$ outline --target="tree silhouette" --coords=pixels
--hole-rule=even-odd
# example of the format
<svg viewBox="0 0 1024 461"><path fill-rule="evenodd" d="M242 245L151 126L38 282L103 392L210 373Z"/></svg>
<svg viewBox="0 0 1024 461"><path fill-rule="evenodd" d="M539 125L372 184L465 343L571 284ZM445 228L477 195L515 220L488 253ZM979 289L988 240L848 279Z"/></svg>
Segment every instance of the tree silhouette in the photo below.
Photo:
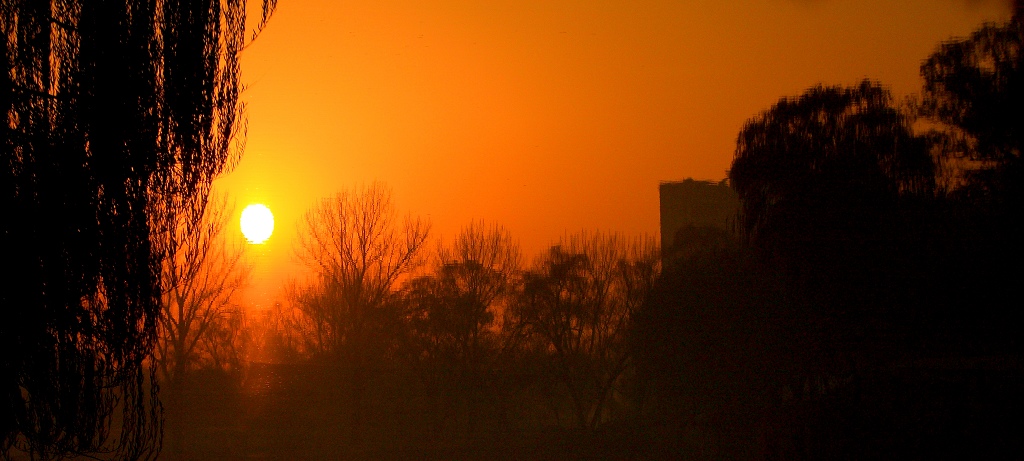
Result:
<svg viewBox="0 0 1024 461"><path fill-rule="evenodd" d="M514 320L525 333L535 338L534 345L539 346L538 352L547 358L547 371L560 382L570 401L570 411L578 428L595 428L608 421L618 405L624 404L623 379L633 360L628 341L634 314L652 289L660 268L657 246L650 240L626 240L615 235L583 234L570 237L553 248L524 275L523 284L511 311Z"/></svg>
<svg viewBox="0 0 1024 461"><path fill-rule="evenodd" d="M168 250L161 238L166 213L183 203L204 202L211 181L228 163L239 120L238 57L245 29L245 1L198 0L153 2L17 1L0 1L0 30L5 38L0 45L0 109L4 115L0 148L0 203L5 217L0 226L0 243L6 263L18 269L0 282L0 349L3 355L0 370L0 439L5 457L22 452L46 459L78 454L135 459L154 456L158 450L160 414L155 385L144 363L153 349L159 313L161 263ZM264 1L264 20L275 4Z"/></svg>
<svg viewBox="0 0 1024 461"><path fill-rule="evenodd" d="M767 256L768 265L779 273L783 302L771 311L774 327L787 340L781 356L789 371L784 377L797 402L804 402L806 411L820 415L832 397L843 392L856 399L856 392L836 386L890 364L900 353L900 342L922 328L921 318L931 311L918 299L927 289L917 249L926 247L919 223L934 194L934 168L925 139L914 136L911 115L895 107L887 89L866 80L855 87L813 87L798 98L785 98L745 124L738 137L735 158L728 178L740 197L742 229L747 241Z"/></svg>
<svg viewBox="0 0 1024 461"><path fill-rule="evenodd" d="M434 269L429 275L418 277L410 282L407 291L414 328L422 334L430 355L447 360L476 362L482 359L483 348L498 346L483 344L494 340L488 337L498 324L499 303L510 291L519 268L519 252L510 235L500 225L489 228L481 224L469 226L458 235L451 246L440 247Z"/></svg>
<svg viewBox="0 0 1024 461"><path fill-rule="evenodd" d="M337 360L346 371L350 386L348 396L351 400L353 440L358 441L368 367L372 358L380 358L397 346L394 335L387 331L399 322L400 312L396 304L400 280L421 263L421 253L428 234L429 225L420 219L407 217L400 224L391 200L390 190L376 183L352 192L343 192L321 202L307 213L300 232L297 250L298 257L313 271L313 283L299 290L295 296L296 305L310 321L312 330L306 334L315 339L315 352L322 359Z"/></svg>
<svg viewBox="0 0 1024 461"><path fill-rule="evenodd" d="M929 228L929 244L935 250L921 258L935 263L921 266L933 278L932 291L936 293L927 310L942 313L941 324L947 335L957 337L957 341L941 340L978 351L997 347L984 353L1000 353L1018 348L1015 338L1020 325L1015 310L1006 307L1005 300L1016 298L1015 282L1022 274L1017 263L1024 254L1024 246L1020 236L1024 230L1019 217L1024 198L1024 133L1024 18L1024 2L1016 1L1013 18L1005 24L984 24L967 37L945 41L922 64L921 73L925 81L920 111L931 124L930 138L951 184L938 198L937 213ZM969 313L963 308L972 305Z"/></svg>
<svg viewBox="0 0 1024 461"><path fill-rule="evenodd" d="M201 367L239 374L242 360L242 312L234 297L247 284L251 269L243 258L243 248L238 241L232 246L224 234L232 215L225 195L206 205L175 211L187 213L203 213L200 217L169 215L177 224L165 230L174 234L166 236L168 256L163 259L161 309L154 359L161 380L165 385L164 399L169 416L168 423L172 451L182 448L182 393L191 373Z"/></svg>
<svg viewBox="0 0 1024 461"><path fill-rule="evenodd" d="M750 241L761 247L776 245L793 246L829 229L853 229L876 222L871 215L888 207L900 194L915 193L930 194L934 180L932 164L922 140L915 138L910 127L910 118L892 105L892 98L887 89L865 80L856 87L813 87L799 97L782 99L771 108L746 123L738 136L736 152L729 174L730 182L740 197L742 229Z"/></svg>
<svg viewBox="0 0 1024 461"><path fill-rule="evenodd" d="M920 67L925 81L921 109L923 115L940 124L947 144L945 155L969 161L965 171L960 172L968 183L968 192L1005 195L1010 192L1020 198L1020 182L1024 168L1021 164L1024 140L1021 128L1024 124L1024 22L1021 3L1017 2L1013 19L1007 24L985 24L966 38L944 42Z"/></svg>
<svg viewBox="0 0 1024 461"><path fill-rule="evenodd" d="M487 385L487 372L493 370L505 347L509 346L500 331L500 317L504 312L507 298L512 291L520 266L519 248L504 227L472 224L461 232L450 246L440 246L432 273L413 279L406 288L407 314L414 343L412 355L436 398L468 406L467 431L475 428L475 411L479 395Z"/></svg>
<svg viewBox="0 0 1024 461"><path fill-rule="evenodd" d="M755 459L763 424L768 421L783 384L781 377L792 376L791 370L799 366L790 353L782 360L783 347L802 347L801 328L790 328L782 310L776 274L733 234L711 226L687 226L680 229L664 263L664 268L653 291L636 315L632 341L644 398L644 420L650 427L650 448L665 458L698 458L715 457L737 459Z"/></svg>
<svg viewBox="0 0 1024 461"><path fill-rule="evenodd" d="M924 139L913 136L910 116L893 106L888 90L866 80L856 87L813 87L798 98L786 98L745 124L738 137L736 155L728 176L741 201L741 227L748 241L771 257L785 275L788 293L807 319L808 326L823 342L844 331L866 342L866 333L854 328L882 311L893 312L894 273L904 232L904 209L931 198L934 185L933 164Z"/></svg>
<svg viewBox="0 0 1024 461"><path fill-rule="evenodd" d="M322 338L318 351L329 354L343 354L352 349L363 349L370 333L396 293L399 279L421 264L421 251L427 236L428 224L408 216L401 225L391 201L390 191L379 183L351 192L343 192L323 201L306 214L297 249L298 258L314 271L314 284L298 292L298 306L310 317L316 320L317 338Z"/></svg>
<svg viewBox="0 0 1024 461"><path fill-rule="evenodd" d="M241 359L237 351L225 355L223 348L234 346L234 340L222 345L223 337L231 335L230 321L236 310L234 297L247 281L252 268L243 260L243 247L237 243L231 246L223 233L231 216L226 197L206 206L198 225L184 225L198 220L184 219L174 231L176 235L169 239L171 257L164 260L163 273L165 290L161 299L162 313L155 357L163 379L173 386L180 384L189 372L202 366L221 368L238 366Z"/></svg>

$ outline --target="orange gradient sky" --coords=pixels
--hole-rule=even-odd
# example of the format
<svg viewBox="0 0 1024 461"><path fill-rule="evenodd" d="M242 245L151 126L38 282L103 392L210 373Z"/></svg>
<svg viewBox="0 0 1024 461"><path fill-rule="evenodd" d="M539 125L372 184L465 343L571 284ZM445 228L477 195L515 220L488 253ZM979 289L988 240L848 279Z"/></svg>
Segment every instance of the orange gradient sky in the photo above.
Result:
<svg viewBox="0 0 1024 461"><path fill-rule="evenodd" d="M236 169L216 184L237 203L236 216L247 203L264 202L276 215L275 233L266 244L253 248L257 263L252 300L261 306L283 297L279 290L295 271L292 246L299 217L322 196L380 179L392 188L398 209L430 219L434 240L451 238L461 227L478 218L505 225L520 242L528 261L567 232L598 230L658 236L658 182L685 178L722 179L731 161L736 135L744 122L784 96L796 95L814 84L852 84L866 77L889 84L898 97L919 92L918 64L944 39L968 34L983 22L1009 20L1010 2L991 0L786 0L390 1L282 0L266 31L242 56L248 118L247 149Z"/></svg>

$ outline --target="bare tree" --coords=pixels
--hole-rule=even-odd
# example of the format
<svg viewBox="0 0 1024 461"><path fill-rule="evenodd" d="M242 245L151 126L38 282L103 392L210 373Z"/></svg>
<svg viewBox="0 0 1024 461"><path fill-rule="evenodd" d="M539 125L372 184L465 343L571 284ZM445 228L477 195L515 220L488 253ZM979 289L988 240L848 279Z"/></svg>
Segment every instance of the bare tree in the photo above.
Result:
<svg viewBox="0 0 1024 461"><path fill-rule="evenodd" d="M555 246L526 273L512 311L516 326L529 336L531 344L540 348L534 352L546 357L547 370L561 383L571 402L571 410L579 427L595 428L610 419L614 403L622 403L624 378L633 358L627 341L634 315L652 289L660 269L659 251L652 238L629 240L614 234L585 233L568 237Z"/></svg>
<svg viewBox="0 0 1024 461"><path fill-rule="evenodd" d="M441 397L454 397L457 403L466 403L468 407L468 428L471 432L475 425L475 398L486 385L486 372L501 354L504 344L499 321L505 310L506 299L512 290L520 267L520 251L507 230L500 226L477 223L464 229L449 246L439 246L432 273L411 281L406 288L408 316L414 345L411 353L427 386L433 390L439 405Z"/></svg>
<svg viewBox="0 0 1024 461"><path fill-rule="evenodd" d="M200 213L199 220L187 215L176 221L176 225L167 229L168 255L163 264L164 290L161 299L160 331L155 354L161 375L173 388L182 384L190 371L203 367L235 369L241 364L242 356L238 342L241 329L241 312L236 297L248 282L252 267L244 258L244 247L240 241L230 242L224 233L230 222L232 208L228 206L226 196L222 196L208 206L185 209L185 213Z"/></svg>
<svg viewBox="0 0 1024 461"><path fill-rule="evenodd" d="M183 395L191 373L202 368L213 368L238 374L242 359L242 311L235 298L248 282L252 267L244 259L244 248L238 238L231 242L225 232L230 222L232 207L228 206L227 196L223 195L208 204L194 201L190 205L172 208L164 216L171 221L163 227L165 234L159 237L166 243L166 254L163 260L162 275L163 290L160 300L161 311L154 358L161 379L165 386L164 401L167 411L168 449L180 458L185 428Z"/></svg>
<svg viewBox="0 0 1024 461"><path fill-rule="evenodd" d="M407 287L411 320L425 342L424 347L431 356L442 357L458 362L475 362L482 359L483 349L497 344L487 345L499 325L498 318L504 311L502 303L511 288L520 266L520 252L508 232L501 226L488 226L480 222L464 229L450 246L439 246L433 270L430 274L412 280Z"/></svg>
<svg viewBox="0 0 1024 461"><path fill-rule="evenodd" d="M318 355L316 348L318 344L315 337L316 328L311 327L314 323L306 314L294 306L277 301L268 309L249 317L245 329L249 343L246 349L249 362L278 363L292 363Z"/></svg>
<svg viewBox="0 0 1024 461"><path fill-rule="evenodd" d="M400 278L408 274L421 263L421 252L428 233L428 224L417 218L407 217L400 223L391 201L390 190L377 183L353 192L343 192L323 201L306 214L303 229L299 237L298 257L314 272L314 284L297 292L296 303L316 323L317 335L322 338L320 349L325 354L343 353L349 345L361 349L366 339L364 335L371 328L396 292Z"/></svg>
<svg viewBox="0 0 1024 461"><path fill-rule="evenodd" d="M421 251L427 238L429 226L422 220L408 216L400 220L392 204L390 190L378 183L349 192L343 192L321 202L306 214L296 255L313 271L314 280L310 285L297 291L294 297L296 305L311 321L311 334L316 338L316 352L323 359L339 360L345 370L350 387L353 439L359 437L367 367L371 356L380 357L394 348L397 342L389 328L398 323L399 313L395 301L400 280L421 263Z"/></svg>

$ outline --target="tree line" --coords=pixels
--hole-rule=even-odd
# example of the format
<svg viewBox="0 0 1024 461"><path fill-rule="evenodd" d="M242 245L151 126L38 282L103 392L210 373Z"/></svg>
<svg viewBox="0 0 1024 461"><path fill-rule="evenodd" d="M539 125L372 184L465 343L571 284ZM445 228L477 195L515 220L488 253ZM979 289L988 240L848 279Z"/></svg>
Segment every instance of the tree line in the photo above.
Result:
<svg viewBox="0 0 1024 461"><path fill-rule="evenodd" d="M408 430L420 430L422 444L470 438L503 425L534 423L592 430L633 411L629 396L635 393L633 321L660 273L660 253L653 239L592 232L569 235L527 266L515 241L504 227L477 222L466 227L450 242L429 245L429 224L417 217L398 215L387 187L377 182L321 200L303 218L295 251L312 276L305 284L295 284L286 301L263 313L248 312L231 297L244 286L249 269L241 247L229 246L221 233L229 225L224 198L208 206L201 223L180 238L178 257L165 263L166 287L155 359L167 410L167 453L182 455L188 436L184 421L190 409L189 388L214 377L227 385L229 393L239 393L253 377L247 361L297 365L315 371L313 380L335 390L306 389L322 398L321 406L333 408L333 416L320 416L343 428L334 442L356 447L372 434L382 388L402 388L387 397L405 402L400 412L421 411Z"/></svg>

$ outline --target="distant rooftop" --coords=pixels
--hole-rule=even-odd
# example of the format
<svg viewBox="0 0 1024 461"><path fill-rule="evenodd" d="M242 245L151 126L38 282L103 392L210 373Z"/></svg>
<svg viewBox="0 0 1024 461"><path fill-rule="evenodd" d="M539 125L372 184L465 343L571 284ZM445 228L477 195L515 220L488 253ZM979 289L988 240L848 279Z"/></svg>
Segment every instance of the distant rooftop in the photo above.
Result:
<svg viewBox="0 0 1024 461"><path fill-rule="evenodd" d="M710 180L695 180L691 178L680 181L662 181L659 186L662 248L666 249L671 246L678 231L684 226L711 227L732 231L739 207L739 201L736 193L729 185L727 180L714 181Z"/></svg>

